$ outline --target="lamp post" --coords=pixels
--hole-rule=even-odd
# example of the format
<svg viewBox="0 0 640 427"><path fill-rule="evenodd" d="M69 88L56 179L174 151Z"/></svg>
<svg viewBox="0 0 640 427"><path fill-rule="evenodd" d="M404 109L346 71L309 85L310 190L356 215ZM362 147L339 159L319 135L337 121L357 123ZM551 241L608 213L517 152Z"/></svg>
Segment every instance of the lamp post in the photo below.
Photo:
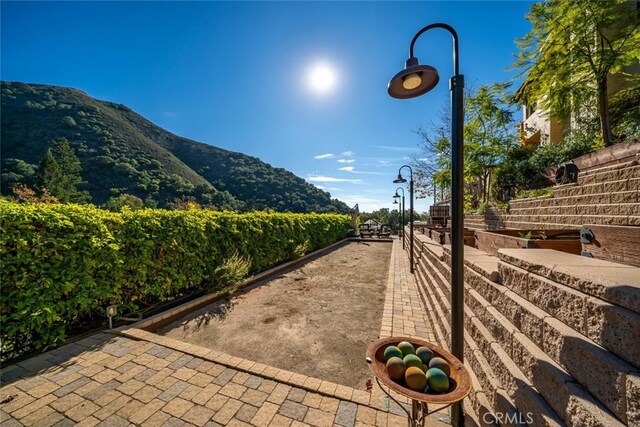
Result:
<svg viewBox="0 0 640 427"><path fill-rule="evenodd" d="M459 72L459 61L458 38L456 31L449 25L442 23L435 23L426 26L416 33L411 42L409 52L409 56L404 69L395 75L388 84L388 92L391 97L402 99L412 98L425 94L435 87L439 81L439 76L436 68L426 65L419 65L418 60L414 55L414 46L418 38L427 31L437 28L446 30L452 35L453 43L453 58L454 76L450 78L451 107L452 117L451 127L452 161L451 199L452 207L452 231L451 235L452 243L451 285L452 295L452 328L451 339L453 355L462 361L464 349L464 314L463 310L464 296L463 252L464 248L463 231L463 201L464 197L463 176L463 127L464 119L463 100L464 78ZM461 403L452 406L452 424L456 426L462 426L464 422Z"/></svg>
<svg viewBox="0 0 640 427"><path fill-rule="evenodd" d="M400 229L402 232L403 249L405 246L405 241L406 241L404 233L404 222L406 205L405 204L405 195L404 188L400 187L399 186L396 190L395 195L393 196L395 200L394 203L397 203L397 200L401 197L401 225ZM398 195L398 190L402 190L402 196Z"/></svg>
<svg viewBox="0 0 640 427"><path fill-rule="evenodd" d="M414 232L413 228L414 216L414 193L413 186L414 188L413 172L412 168L408 165L404 165L399 168L398 177L392 182L397 183L407 183L406 179L402 177L401 172L402 168L408 168L410 172L409 192L410 198L410 211L409 215L410 229L410 237L409 241L410 251L410 270L411 274L414 274ZM404 235L404 229L403 232Z"/></svg>

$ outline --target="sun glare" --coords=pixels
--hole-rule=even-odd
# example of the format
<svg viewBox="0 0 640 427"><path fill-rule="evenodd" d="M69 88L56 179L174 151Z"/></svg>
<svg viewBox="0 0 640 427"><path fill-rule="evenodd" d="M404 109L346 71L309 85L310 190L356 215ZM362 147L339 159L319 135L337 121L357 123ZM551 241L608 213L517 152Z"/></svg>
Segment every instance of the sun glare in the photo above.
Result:
<svg viewBox="0 0 640 427"><path fill-rule="evenodd" d="M314 92L323 93L330 92L335 87L336 81L336 74L335 69L327 64L321 63L323 64L317 64L310 68L308 76L308 80L310 87Z"/></svg>

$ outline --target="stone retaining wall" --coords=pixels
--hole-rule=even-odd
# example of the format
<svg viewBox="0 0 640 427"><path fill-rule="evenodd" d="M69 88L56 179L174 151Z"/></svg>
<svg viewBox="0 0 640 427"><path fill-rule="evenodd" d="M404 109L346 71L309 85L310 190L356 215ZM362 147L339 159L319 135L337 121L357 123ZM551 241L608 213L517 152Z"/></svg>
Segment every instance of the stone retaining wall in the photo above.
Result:
<svg viewBox="0 0 640 427"><path fill-rule="evenodd" d="M473 391L465 403L469 425L512 425L496 422L496 414L508 414L521 420L523 425L548 426L605 426L640 425L640 268L543 249L501 249L497 258L465 246L465 363L473 372ZM421 295L440 345L450 347L450 249L418 233L415 240L416 277Z"/></svg>
<svg viewBox="0 0 640 427"><path fill-rule="evenodd" d="M630 162L593 170L580 175L577 183L553 187L553 196L511 200L509 212L489 207L483 215L466 215L465 220L465 227L479 229L495 230L508 228L517 229L546 229L579 228L585 224L612 225L640 225L640 166L637 161Z"/></svg>

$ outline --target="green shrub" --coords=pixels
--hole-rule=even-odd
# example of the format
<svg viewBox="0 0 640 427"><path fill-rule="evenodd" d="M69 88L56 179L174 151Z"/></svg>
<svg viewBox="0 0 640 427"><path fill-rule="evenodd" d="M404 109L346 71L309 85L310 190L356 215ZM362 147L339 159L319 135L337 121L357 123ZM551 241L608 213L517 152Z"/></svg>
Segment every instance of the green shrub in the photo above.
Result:
<svg viewBox="0 0 640 427"><path fill-rule="evenodd" d="M26 351L51 347L64 340L68 333L78 331L104 320L104 307L109 304L119 304L121 313L131 312L202 289L218 289L233 286L246 274L290 260L300 255L301 248L311 251L345 238L350 227L350 216L334 214L298 214L257 212L242 214L204 210L171 211L150 209L128 210L119 213L102 210L90 205L20 204L0 199L0 269L2 273L2 292L0 296L0 322L2 342L2 359L6 360Z"/></svg>
<svg viewBox="0 0 640 427"><path fill-rule="evenodd" d="M242 282L242 279L247 276L251 266L251 261L249 258L241 256L237 251L215 270L211 290L227 287L234 287Z"/></svg>
<svg viewBox="0 0 640 427"><path fill-rule="evenodd" d="M502 199L501 195L509 188L524 189L536 188L548 184L543 175L544 169L555 166L593 151L597 148L598 140L584 133L575 132L566 138L563 143L543 146L538 148L526 146L513 147L509 150L503 163L497 167L494 173L494 195L498 200Z"/></svg>
<svg viewBox="0 0 640 427"><path fill-rule="evenodd" d="M550 196L554 193L552 187L548 187L546 188L527 190L523 190L519 192L514 198L514 199L537 198L537 197Z"/></svg>

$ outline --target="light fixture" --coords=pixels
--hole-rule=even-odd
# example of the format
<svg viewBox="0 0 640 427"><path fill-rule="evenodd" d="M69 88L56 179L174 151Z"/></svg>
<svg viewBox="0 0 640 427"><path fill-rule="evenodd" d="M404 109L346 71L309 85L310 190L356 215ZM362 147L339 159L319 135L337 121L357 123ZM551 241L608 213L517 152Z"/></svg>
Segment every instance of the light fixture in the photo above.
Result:
<svg viewBox="0 0 640 427"><path fill-rule="evenodd" d="M450 80L451 106L451 155L452 159L451 200L452 219L451 225L451 346L453 355L462 362L464 354L464 227L463 209L464 203L463 159L464 87L464 76L459 73L458 37L456 32L449 24L435 23L426 26L416 33L411 42L409 50L409 57L403 70L399 72L389 81L387 89L389 95L394 98L403 99L416 97L428 92L436 86L439 80L437 69L427 65L420 65L414 54L414 46L418 38L427 31L438 28L447 30L453 37L453 58L454 74ZM460 427L464 425L464 418L461 401L452 405L451 420L453 426ZM399 175L394 183L407 182ZM414 214L412 205L410 215Z"/></svg>
<svg viewBox="0 0 640 427"><path fill-rule="evenodd" d="M406 179L404 179L400 173L399 173L397 178L392 182L395 183L406 183Z"/></svg>
<svg viewBox="0 0 640 427"><path fill-rule="evenodd" d="M414 231L413 233L414 215L413 213L414 209L414 188L413 171L410 165L404 165L399 168L397 178L392 182L397 183L405 183L408 181L402 177L401 170L404 168L408 168L410 172L409 190L410 200L410 206L409 219L410 231L409 229L410 236L409 240L410 260L410 273L414 275ZM404 211L404 190L402 187L398 187L403 191L403 213ZM403 220L403 235L404 237L404 218ZM403 238L403 248L405 247L404 243L405 239ZM396 189L396 195L398 195L398 189Z"/></svg>
<svg viewBox="0 0 640 427"><path fill-rule="evenodd" d="M111 305L106 308L106 312L109 322L109 329L113 329L113 325L112 320L113 317L117 316L117 305Z"/></svg>
<svg viewBox="0 0 640 427"><path fill-rule="evenodd" d="M439 81L439 76L437 71L434 67L427 65L419 65L418 58L410 57L406 62L405 69L396 74L391 80L388 85L388 91L389 95L395 98L402 99L412 98L426 93L435 87Z"/></svg>

